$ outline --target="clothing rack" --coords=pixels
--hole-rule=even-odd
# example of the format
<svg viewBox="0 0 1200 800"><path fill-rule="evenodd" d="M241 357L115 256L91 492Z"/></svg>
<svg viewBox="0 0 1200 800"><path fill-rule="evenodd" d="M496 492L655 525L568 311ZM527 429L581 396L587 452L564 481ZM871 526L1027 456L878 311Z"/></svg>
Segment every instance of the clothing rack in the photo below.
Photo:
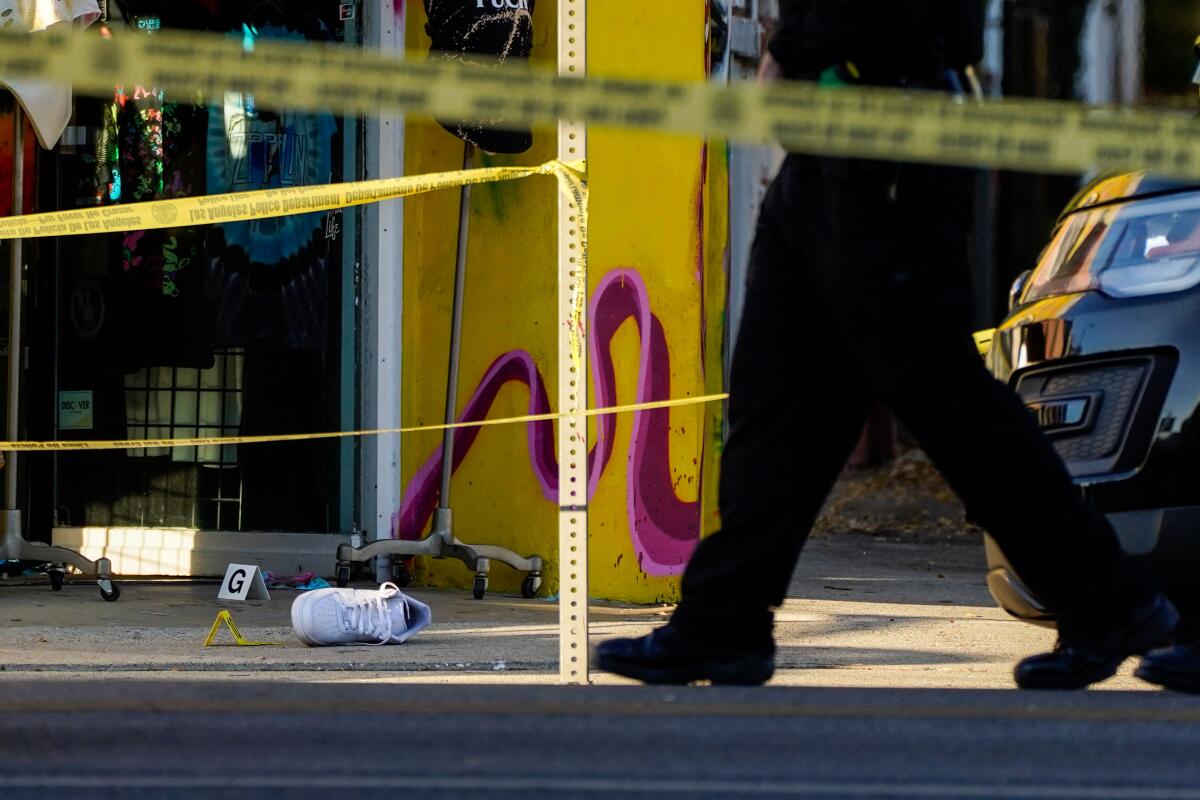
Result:
<svg viewBox="0 0 1200 800"><path fill-rule="evenodd" d="M522 557L510 550L490 545L467 544L459 541L453 534L450 494L453 465L455 429L443 431L440 495L430 535L422 540L380 540L360 548L344 545L338 546L336 579L339 587L344 587L349 583L351 565L379 557L426 555L435 558L456 558L474 570L473 597L481 600L487 592L491 560L496 560L527 573L521 585L522 596L533 598L541 584L543 562L539 556ZM471 184L461 187L449 361L444 419L448 426L456 421L459 368L461 360L461 334L467 262ZM404 562L393 562L393 576L401 588L411 582L412 575ZM473 167L474 145L466 143L462 168L467 171Z"/></svg>
<svg viewBox="0 0 1200 800"><path fill-rule="evenodd" d="M76 551L26 540L23 535L21 511L18 504L18 452L12 451L6 454L4 497L4 505L0 512L0 557L11 560L38 562L50 578L52 590L60 591L63 587L67 566L72 566L84 573L96 575L102 599L114 602L120 595L120 588L112 579L111 564L107 557L92 561ZM11 240L9 299L8 371L6 436L9 441L18 441L20 437L20 390L22 349L23 265L23 242L20 238ZM22 215L24 208L24 114L21 104L14 96L13 216Z"/></svg>

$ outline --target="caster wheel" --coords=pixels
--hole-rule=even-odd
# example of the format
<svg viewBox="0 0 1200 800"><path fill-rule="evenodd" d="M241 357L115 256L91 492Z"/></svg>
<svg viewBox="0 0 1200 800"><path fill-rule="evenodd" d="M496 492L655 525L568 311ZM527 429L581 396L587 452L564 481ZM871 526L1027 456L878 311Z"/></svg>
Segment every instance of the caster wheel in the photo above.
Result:
<svg viewBox="0 0 1200 800"><path fill-rule="evenodd" d="M392 567L392 578L397 587L402 589L410 585L413 581L413 575L409 566L402 562L395 562Z"/></svg>
<svg viewBox="0 0 1200 800"><path fill-rule="evenodd" d="M347 564L338 564L336 571L336 584L338 588L345 588L348 586L350 579L350 566Z"/></svg>
<svg viewBox="0 0 1200 800"><path fill-rule="evenodd" d="M58 570L52 570L48 572L52 590L57 592L63 589L65 577L65 572Z"/></svg>
<svg viewBox="0 0 1200 800"><path fill-rule="evenodd" d="M482 600L487 592L488 584L488 578L485 576L476 576L473 585L473 597L477 600Z"/></svg>
<svg viewBox="0 0 1200 800"><path fill-rule="evenodd" d="M541 579L540 575L530 574L523 579L521 586L521 593L524 598L531 599L535 597L541 584Z"/></svg>
<svg viewBox="0 0 1200 800"><path fill-rule="evenodd" d="M100 580L98 583L100 587L100 593L103 600L107 602L114 602L120 597L121 593L120 587L114 582L110 580Z"/></svg>

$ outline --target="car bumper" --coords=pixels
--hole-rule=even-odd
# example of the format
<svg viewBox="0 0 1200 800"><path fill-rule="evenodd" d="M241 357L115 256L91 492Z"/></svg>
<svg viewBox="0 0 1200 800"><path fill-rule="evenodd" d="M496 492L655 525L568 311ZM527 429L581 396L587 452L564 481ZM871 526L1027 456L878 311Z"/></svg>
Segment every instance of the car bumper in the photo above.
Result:
<svg viewBox="0 0 1200 800"><path fill-rule="evenodd" d="M1150 569L1170 599L1188 616L1200 616L1200 541L1200 506L1186 506L1107 514L1125 551L1136 557ZM1054 625L1054 616L1048 605L1024 582L991 536L985 536L985 545L988 565L987 584L990 592L998 604L1013 616L1035 624Z"/></svg>

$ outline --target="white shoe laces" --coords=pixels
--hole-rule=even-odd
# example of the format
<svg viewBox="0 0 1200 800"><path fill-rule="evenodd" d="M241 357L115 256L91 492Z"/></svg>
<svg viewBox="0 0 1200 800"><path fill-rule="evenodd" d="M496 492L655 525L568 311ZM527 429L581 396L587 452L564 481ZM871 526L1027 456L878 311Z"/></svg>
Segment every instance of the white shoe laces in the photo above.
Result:
<svg viewBox="0 0 1200 800"><path fill-rule="evenodd" d="M349 627L353 628L364 638L369 637L379 641L364 641L360 643L371 645L384 645L390 642L392 635L392 617L386 601L401 594L399 587L389 582L381 585L376 592L352 601L346 601L344 607L346 621Z"/></svg>

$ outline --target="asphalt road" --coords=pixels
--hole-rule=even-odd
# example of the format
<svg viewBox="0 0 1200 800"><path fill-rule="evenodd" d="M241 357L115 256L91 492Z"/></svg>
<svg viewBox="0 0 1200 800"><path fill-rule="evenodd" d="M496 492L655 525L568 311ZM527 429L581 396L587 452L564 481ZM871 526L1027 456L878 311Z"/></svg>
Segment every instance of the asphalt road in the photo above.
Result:
<svg viewBox="0 0 1200 800"><path fill-rule="evenodd" d="M0 797L44 799L61 793L91 797L250 798L326 796L380 798L798 797L809 798L1106 798L1169 800L1200 796L1200 698L1150 692L1024 693L1013 691L960 691L776 688L757 689L518 686L441 686L253 681L88 681L50 679L0 682Z"/></svg>

